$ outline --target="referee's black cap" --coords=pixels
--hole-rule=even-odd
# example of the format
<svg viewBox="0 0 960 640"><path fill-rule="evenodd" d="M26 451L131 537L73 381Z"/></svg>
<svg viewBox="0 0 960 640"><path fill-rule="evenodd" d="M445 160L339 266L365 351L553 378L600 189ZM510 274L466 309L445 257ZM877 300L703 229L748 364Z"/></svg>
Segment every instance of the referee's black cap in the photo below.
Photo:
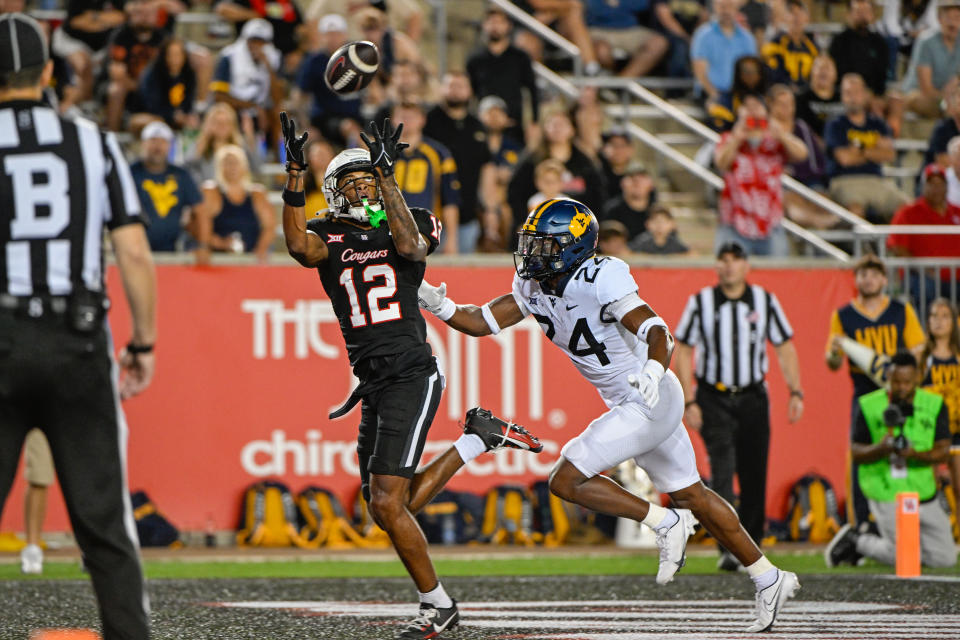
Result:
<svg viewBox="0 0 960 640"><path fill-rule="evenodd" d="M739 242L731 241L723 244L718 248L716 256L719 259L725 255L729 254L738 259L747 259L747 254L743 246Z"/></svg>
<svg viewBox="0 0 960 640"><path fill-rule="evenodd" d="M30 68L44 65L48 59L48 49L45 35L36 20L22 13L5 13L0 16L0 73L15 72Z"/></svg>

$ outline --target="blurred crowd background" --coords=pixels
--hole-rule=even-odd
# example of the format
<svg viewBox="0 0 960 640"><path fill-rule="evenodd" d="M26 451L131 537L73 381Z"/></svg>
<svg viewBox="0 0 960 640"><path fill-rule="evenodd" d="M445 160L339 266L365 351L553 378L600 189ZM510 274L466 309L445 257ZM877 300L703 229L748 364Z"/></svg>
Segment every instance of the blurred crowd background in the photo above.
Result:
<svg viewBox="0 0 960 640"><path fill-rule="evenodd" d="M515 230L531 208L542 200L565 195L584 201L601 220L601 250L608 254L707 255L725 241L738 240L754 255L817 255L816 249L785 227L813 230L843 250L853 247L844 236L860 219L874 223L960 225L960 82L960 0L815 1L807 0L503 0L233 0L0 1L2 11L29 11L49 28L56 75L48 97L64 113L82 115L118 133L134 166L155 252L198 250L198 260L208 260L208 250L253 253L263 261L276 246L282 161L278 113L285 109L311 130L308 210L317 215L326 207L321 188L325 165L341 148L359 145L359 131L369 121L390 117L404 124L404 137L411 145L397 175L409 203L433 209L447 229L444 253L504 252L512 249ZM376 81L358 96L341 97L329 91L322 76L331 52L353 38L376 42L382 58ZM900 256L960 257L956 236L891 235L873 242ZM633 79L721 136L692 136L679 121L643 104L627 87ZM712 187L637 139L637 126L723 179ZM781 176L790 175L815 194L783 190ZM816 194L840 205L843 216Z"/></svg>

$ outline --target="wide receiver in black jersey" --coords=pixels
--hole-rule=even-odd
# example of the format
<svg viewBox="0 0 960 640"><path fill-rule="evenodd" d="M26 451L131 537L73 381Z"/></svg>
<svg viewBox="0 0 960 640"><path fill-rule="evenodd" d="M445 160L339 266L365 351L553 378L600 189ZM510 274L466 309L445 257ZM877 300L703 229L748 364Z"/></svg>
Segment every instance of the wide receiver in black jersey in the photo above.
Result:
<svg viewBox="0 0 960 640"><path fill-rule="evenodd" d="M464 464L485 451L505 446L540 452L540 442L522 428L497 419L484 410L471 410L467 415L465 433L448 450L418 471L417 466L439 402L444 381L426 338L426 326L418 305L418 288L424 277L426 256L438 247L442 226L429 210L408 207L393 176L393 164L406 144L399 141L402 127L395 129L385 119L382 132L370 122L370 137L361 135L369 150L349 149L336 156L325 171L323 191L330 208L325 215L306 223L302 175L307 166L302 150L308 134L296 137L295 122L280 114L286 144L288 177L283 196L283 227L289 254L305 267L316 268L338 318L353 370L360 382L345 405L329 416L340 417L361 401L358 453L363 493L375 522L385 530L420 592L420 614L400 630L398 638L432 638L458 624L458 608L440 584L427 551L426 541L413 515L423 508Z"/></svg>

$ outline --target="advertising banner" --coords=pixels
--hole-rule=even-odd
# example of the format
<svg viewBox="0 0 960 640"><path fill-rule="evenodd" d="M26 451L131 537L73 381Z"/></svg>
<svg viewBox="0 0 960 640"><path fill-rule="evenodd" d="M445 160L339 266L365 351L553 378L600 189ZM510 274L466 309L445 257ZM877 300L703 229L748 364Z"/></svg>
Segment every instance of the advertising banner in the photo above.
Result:
<svg viewBox="0 0 960 640"><path fill-rule="evenodd" d="M156 378L148 392L123 404L130 428L129 475L131 489L145 489L163 512L181 529L234 528L244 487L261 478L279 478L295 491L312 484L330 488L351 504L360 482L355 451L359 406L343 419L330 421L326 415L346 399L354 385L337 320L314 271L291 266L192 267L159 265L159 330ZM607 408L559 349L547 341L533 317L494 337L469 338L428 316L429 339L447 380L443 400L429 435L424 460L447 448L460 433L459 422L468 408L481 405L530 428L545 444L539 456L510 449L479 457L452 480L449 488L480 493L501 483L527 484L547 476L563 445ZM781 518L791 482L812 470L827 476L842 494L851 388L846 372L830 373L822 362L830 312L850 299L853 279L847 270L755 270L749 278L778 295L795 332L807 402L803 420L791 426L786 421L787 390L771 347L769 384L773 430L769 473L768 514ZM716 281L710 269L633 269L640 295L674 327L690 294ZM450 297L457 302L480 304L510 291L513 270L506 267L427 267L427 280L446 283ZM110 318L118 347L129 337L129 318L116 270L110 270L109 287L115 303ZM23 476L20 472L0 523L4 530L22 530ZM45 529L57 532L69 528L58 490L53 492ZM710 473L699 437L692 433L702 474Z"/></svg>

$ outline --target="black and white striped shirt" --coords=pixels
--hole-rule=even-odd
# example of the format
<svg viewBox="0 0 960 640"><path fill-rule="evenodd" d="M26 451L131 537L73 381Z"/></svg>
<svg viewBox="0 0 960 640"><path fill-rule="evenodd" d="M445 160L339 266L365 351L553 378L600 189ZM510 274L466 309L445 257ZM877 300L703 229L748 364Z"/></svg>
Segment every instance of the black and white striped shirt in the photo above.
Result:
<svg viewBox="0 0 960 640"><path fill-rule="evenodd" d="M736 300L727 299L719 286L705 288L691 296L675 332L676 339L683 344L695 346L696 377L710 385L721 383L729 388L744 387L763 382L769 365L766 353L766 340L778 346L792 338L793 331L775 295L756 285L748 285L743 296Z"/></svg>
<svg viewBox="0 0 960 640"><path fill-rule="evenodd" d="M100 132L94 124L84 119L66 120L41 102L13 101L0 104L0 292L15 296L68 295L81 284L94 291L104 290L102 240L104 227L112 230L124 225L142 221L137 191L126 161L114 136Z"/></svg>

